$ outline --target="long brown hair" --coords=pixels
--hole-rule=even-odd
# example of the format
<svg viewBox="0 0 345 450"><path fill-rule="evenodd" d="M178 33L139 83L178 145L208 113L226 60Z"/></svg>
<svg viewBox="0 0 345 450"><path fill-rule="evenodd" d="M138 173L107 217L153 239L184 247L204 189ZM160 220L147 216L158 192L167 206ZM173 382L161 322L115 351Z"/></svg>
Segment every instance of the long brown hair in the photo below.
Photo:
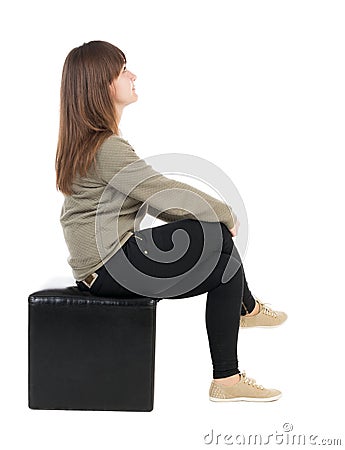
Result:
<svg viewBox="0 0 345 450"><path fill-rule="evenodd" d="M117 47L107 42L101 41L91 41L71 50L66 59L63 68L60 95L60 125L55 163L56 177L56 189L67 195L72 195L72 184L76 175L85 176L90 167L94 163L97 150L107 137L119 133L114 100L110 92L110 83L118 77L126 61L124 53Z"/></svg>

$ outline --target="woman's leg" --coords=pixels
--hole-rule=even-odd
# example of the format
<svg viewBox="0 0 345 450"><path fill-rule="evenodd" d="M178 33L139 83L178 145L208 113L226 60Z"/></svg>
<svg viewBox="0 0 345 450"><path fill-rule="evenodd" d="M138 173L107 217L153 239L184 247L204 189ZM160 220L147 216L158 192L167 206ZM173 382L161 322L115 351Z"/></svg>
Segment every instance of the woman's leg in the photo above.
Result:
<svg viewBox="0 0 345 450"><path fill-rule="evenodd" d="M172 298L184 298L197 295L208 291L206 306L206 325L213 368L213 379L219 379L226 378L239 373L238 367L237 348L239 325L239 320L241 313L241 309L246 314L245 307L250 314L255 306L255 301L247 285L244 271L240 256L234 244L230 231L222 224L223 232L223 243L222 252L216 268L204 282L194 289L186 293ZM228 266L230 258L230 265L234 274L229 281L223 283L221 282L224 272Z"/></svg>
<svg viewBox="0 0 345 450"><path fill-rule="evenodd" d="M207 292L206 317L206 324L213 367L213 378L222 378L238 374L237 343L240 316L244 298L247 303L249 312L254 308L255 302L247 286L241 261L230 232L224 224L203 222L204 229L198 221L189 219L169 223L165 225L139 231L126 242L123 248L126 258L140 273L146 275L149 281L142 296L149 296L151 288L152 295L156 295L155 284L155 279L161 279L165 285L169 279L179 281L170 285L165 291L161 291L161 298L184 298L198 295ZM140 290L140 283L135 283L134 276L127 276L126 287L121 286L113 277L122 265L116 254L106 270L107 264L98 271L99 277L91 289L96 295L129 297ZM188 249L179 259L174 260L174 255L170 253L179 244L186 243L184 234L172 234L178 230L186 232L189 238ZM230 266L231 277L225 283L222 279L223 275ZM221 239L218 255L214 245L220 235ZM201 263L192 276L187 272L194 268L201 259ZM131 289L131 279L134 284ZM205 238L203 232L207 230Z"/></svg>
<svg viewBox="0 0 345 450"><path fill-rule="evenodd" d="M245 275L244 270L242 271L243 277L243 283L244 288L242 301L241 314L243 316L253 311L255 307L255 300L250 290L249 289Z"/></svg>

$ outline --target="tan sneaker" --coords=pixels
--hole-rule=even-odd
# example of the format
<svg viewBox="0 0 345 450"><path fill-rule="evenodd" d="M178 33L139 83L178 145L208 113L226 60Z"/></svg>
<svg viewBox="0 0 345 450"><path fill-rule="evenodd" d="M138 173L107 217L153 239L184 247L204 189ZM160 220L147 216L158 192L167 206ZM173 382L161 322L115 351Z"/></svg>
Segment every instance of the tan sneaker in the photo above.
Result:
<svg viewBox="0 0 345 450"><path fill-rule="evenodd" d="M240 321L240 327L273 327L281 325L288 317L286 313L281 311L274 311L268 306L257 299L255 300L259 304L260 310L259 308L259 313L253 316L241 316Z"/></svg>
<svg viewBox="0 0 345 450"><path fill-rule="evenodd" d="M242 401L265 402L278 400L282 395L281 391L274 389L265 389L263 386L256 384L256 380L247 377L245 372L240 373L240 381L232 386L221 385L213 380L209 390L209 399L216 402L235 401Z"/></svg>

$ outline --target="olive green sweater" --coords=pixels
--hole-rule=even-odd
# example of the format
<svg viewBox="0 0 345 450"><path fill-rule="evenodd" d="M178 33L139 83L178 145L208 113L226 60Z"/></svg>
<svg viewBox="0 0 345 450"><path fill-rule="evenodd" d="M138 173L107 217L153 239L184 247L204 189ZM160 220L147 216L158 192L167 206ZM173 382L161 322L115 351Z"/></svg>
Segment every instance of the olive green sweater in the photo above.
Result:
<svg viewBox="0 0 345 450"><path fill-rule="evenodd" d="M237 218L230 206L187 184L163 176L138 156L127 140L114 134L104 142L96 154L96 163L94 168L89 170L86 177L76 177L72 186L73 194L64 197L60 218L65 240L70 254L67 260L77 281L83 280L109 260L139 228L140 222L146 213L168 222L190 218L210 222L221 221L231 230Z"/></svg>

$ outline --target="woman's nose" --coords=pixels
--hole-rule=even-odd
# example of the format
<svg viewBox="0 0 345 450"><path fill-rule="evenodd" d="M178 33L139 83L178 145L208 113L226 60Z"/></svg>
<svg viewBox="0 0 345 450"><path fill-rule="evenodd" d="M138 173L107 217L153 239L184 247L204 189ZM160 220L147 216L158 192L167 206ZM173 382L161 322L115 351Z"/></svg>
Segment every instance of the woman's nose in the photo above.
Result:
<svg viewBox="0 0 345 450"><path fill-rule="evenodd" d="M134 81L137 79L136 75L134 73L130 72L131 79Z"/></svg>

